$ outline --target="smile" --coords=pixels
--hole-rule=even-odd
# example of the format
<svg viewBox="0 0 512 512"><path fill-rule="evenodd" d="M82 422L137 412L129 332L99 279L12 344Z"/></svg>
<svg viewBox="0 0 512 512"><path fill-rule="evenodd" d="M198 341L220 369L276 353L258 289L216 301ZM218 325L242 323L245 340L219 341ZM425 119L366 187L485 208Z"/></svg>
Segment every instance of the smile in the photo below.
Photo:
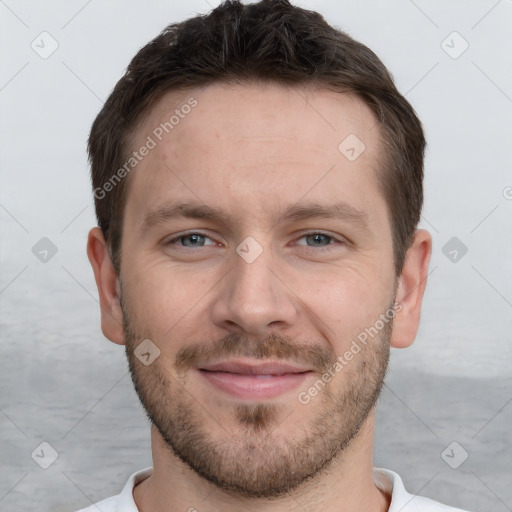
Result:
<svg viewBox="0 0 512 512"><path fill-rule="evenodd" d="M308 377L313 374L312 369L276 362L255 363L251 364L237 360L202 366L198 369L200 376L216 389L232 397L247 400L257 400L270 399L283 394L299 386Z"/></svg>

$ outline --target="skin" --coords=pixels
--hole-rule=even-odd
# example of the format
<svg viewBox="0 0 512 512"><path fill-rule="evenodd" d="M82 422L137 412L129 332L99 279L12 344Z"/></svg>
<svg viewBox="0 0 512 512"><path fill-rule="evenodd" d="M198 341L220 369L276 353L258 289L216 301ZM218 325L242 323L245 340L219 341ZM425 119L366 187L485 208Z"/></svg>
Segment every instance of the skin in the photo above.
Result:
<svg viewBox="0 0 512 512"><path fill-rule="evenodd" d="M155 368L186 389L187 402L215 441L230 443L243 454L248 433L233 413L235 399L209 386L190 369L180 374L175 367L175 355L186 346L220 339L231 334L258 341L274 333L340 357L361 331L375 323L394 301L401 305L388 340L379 335L379 342L400 348L409 346L416 337L431 251L431 238L427 231L417 230L399 277L394 271L391 229L385 201L377 183L376 170L382 158L378 128L369 107L353 96L326 91L257 84L234 85L216 84L184 93L168 93L153 108L134 136L134 147L139 147L155 128L193 95L199 104L144 158L130 178L124 219L120 276L116 276L102 232L93 227L88 238L88 255L94 271L102 310L102 332L111 341L122 345L130 340L123 327L122 304L138 337L151 339L160 350ZM172 452L158 430L152 426L153 474L133 490L140 511L200 510L321 511L387 511L390 498L376 487L372 478L374 412L372 408L350 445L319 474L281 497L249 498L222 490L193 471ZM268 432L252 432L262 446L282 448L284 439L300 441L302 431L311 427L312 421L333 404L326 397L345 393L363 361L370 361L374 349L368 346L306 406L297 401L298 392L311 386L320 375L311 375L304 386L267 401L279 407ZM160 205L176 199L220 208L233 217L225 223L204 219L175 218L143 230L143 217ZM365 215L366 228L353 220L320 217L288 221L281 215L288 206L311 201L327 205L342 201ZM337 148L349 134L355 134L367 147L352 163ZM234 249L249 235L257 241L263 252L251 263L246 263ZM170 246L162 243L190 230L207 236L204 246L192 249L179 240ZM315 246L306 235L317 230L331 237L327 246ZM137 370L148 379L152 366Z"/></svg>

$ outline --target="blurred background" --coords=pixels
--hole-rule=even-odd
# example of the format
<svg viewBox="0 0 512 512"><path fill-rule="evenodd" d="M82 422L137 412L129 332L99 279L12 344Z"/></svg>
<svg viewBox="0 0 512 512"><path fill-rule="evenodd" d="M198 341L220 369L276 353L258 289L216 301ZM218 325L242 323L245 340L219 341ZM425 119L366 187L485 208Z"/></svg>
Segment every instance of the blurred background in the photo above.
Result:
<svg viewBox="0 0 512 512"><path fill-rule="evenodd" d="M130 474L151 464L149 426L131 385L123 348L108 342L101 333L97 291L85 250L87 233L95 222L85 146L91 123L135 52L170 23L207 11L219 3L212 0L138 1L54 0L38 3L25 0L0 0L0 236L0 299L1 321L0 370L0 511L72 511L119 492ZM375 465L398 471L410 491L468 510L512 511L512 267L512 59L512 2L508 0L389 0L385 2L336 0L304 0L295 4L321 12L329 22L371 47L383 60L424 123L429 145L426 162L426 201L421 225L433 234L434 248L420 331L415 344L407 350L393 350L391 368L378 408Z"/></svg>

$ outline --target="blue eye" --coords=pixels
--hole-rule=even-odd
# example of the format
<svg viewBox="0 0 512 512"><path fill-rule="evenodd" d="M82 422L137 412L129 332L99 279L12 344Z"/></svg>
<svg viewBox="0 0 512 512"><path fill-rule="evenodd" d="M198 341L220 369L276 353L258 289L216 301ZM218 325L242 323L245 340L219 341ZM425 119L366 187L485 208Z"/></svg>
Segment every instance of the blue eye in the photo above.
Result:
<svg viewBox="0 0 512 512"><path fill-rule="evenodd" d="M215 246L216 242L206 235L199 232L191 232L189 233L181 234L164 242L164 245L182 247L191 249L196 248L200 248L210 246ZM343 243L342 240L339 240L332 236L322 232L315 232L317 231L304 234L297 240L297 245L309 248L328 248L336 243Z"/></svg>
<svg viewBox="0 0 512 512"><path fill-rule="evenodd" d="M205 242L205 240L212 240L208 237L200 233L192 232L194 233L183 234L166 242L165 245L175 245L192 248L199 247L204 247L205 245L215 245L215 243L207 244ZM178 244L175 242L181 242Z"/></svg>
<svg viewBox="0 0 512 512"><path fill-rule="evenodd" d="M316 232L308 234L302 236L301 239L305 239L309 242L311 242L311 245L306 244L310 247L323 247L331 245L332 237L323 233ZM298 245L303 245L302 243Z"/></svg>

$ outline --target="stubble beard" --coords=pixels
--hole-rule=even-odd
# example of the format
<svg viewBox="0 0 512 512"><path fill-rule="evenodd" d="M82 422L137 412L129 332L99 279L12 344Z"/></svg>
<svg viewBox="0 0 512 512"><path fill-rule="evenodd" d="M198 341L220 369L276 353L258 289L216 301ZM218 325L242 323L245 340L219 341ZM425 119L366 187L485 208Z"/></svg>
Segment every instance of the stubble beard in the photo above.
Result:
<svg viewBox="0 0 512 512"><path fill-rule="evenodd" d="M174 455L200 476L232 496L251 498L276 498L287 494L326 471L334 460L342 458L344 451L358 434L376 403L383 385L389 358L389 344L392 328L392 321L386 324L380 333L357 354L352 361L333 377L331 386L324 387L307 406L298 402L286 405L274 403L240 403L233 405L227 423L235 427L226 428L210 414L186 388L186 380L165 371L158 358L149 366L144 366L134 354L134 349L144 339L131 324L126 307L121 300L127 356L133 384L146 413ZM261 358L284 354L288 351L295 354L298 347L274 334L256 344L244 345L245 338L231 334L214 345L223 348L222 355L250 355ZM286 420L296 407L306 409L308 415L302 424L289 425ZM181 352L185 360L177 358L176 363L184 367L193 362L194 351L188 348ZM313 347L308 355L311 361L327 363L327 359ZM287 438L280 428L284 424L291 433ZM344 379L343 386L335 387L338 379ZM194 346L199 352L208 344Z"/></svg>

